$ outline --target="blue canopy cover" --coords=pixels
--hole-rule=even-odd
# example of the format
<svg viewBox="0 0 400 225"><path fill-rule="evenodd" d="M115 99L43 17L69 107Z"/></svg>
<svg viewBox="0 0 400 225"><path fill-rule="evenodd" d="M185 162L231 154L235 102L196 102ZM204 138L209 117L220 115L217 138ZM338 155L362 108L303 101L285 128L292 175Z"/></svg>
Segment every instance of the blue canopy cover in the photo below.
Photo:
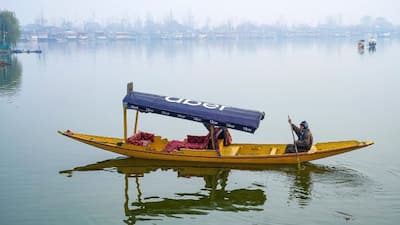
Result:
<svg viewBox="0 0 400 225"><path fill-rule="evenodd" d="M129 92L123 100L123 104L127 106L128 109L133 109L141 111L139 112L153 113L185 119L210 124L217 126L226 127L252 133L259 127L260 120L264 119L264 113L257 111L241 109L213 103L204 102L181 98L156 95L138 92Z"/></svg>

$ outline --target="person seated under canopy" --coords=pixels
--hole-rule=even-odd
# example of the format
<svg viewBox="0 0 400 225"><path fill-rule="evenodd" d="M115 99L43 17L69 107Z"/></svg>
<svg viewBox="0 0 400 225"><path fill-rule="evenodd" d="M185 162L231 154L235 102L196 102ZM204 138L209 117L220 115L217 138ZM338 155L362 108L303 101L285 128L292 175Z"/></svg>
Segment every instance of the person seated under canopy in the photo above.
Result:
<svg viewBox="0 0 400 225"><path fill-rule="evenodd" d="M168 145L165 147L164 151L170 152L175 150L179 150L180 148L201 149L213 149L218 150L219 148L218 144L218 140L223 140L224 146L230 145L232 141L231 136L227 128L223 127L217 127L210 124L204 124L208 131L208 134L204 136L188 135L185 141L180 141L176 140L170 141Z"/></svg>

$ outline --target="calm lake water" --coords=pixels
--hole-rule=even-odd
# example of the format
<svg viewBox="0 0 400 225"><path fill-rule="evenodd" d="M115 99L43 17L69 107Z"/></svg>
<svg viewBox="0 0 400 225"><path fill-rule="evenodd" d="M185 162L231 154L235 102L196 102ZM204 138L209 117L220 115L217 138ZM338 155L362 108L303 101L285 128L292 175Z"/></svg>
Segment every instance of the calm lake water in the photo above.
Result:
<svg viewBox="0 0 400 225"><path fill-rule="evenodd" d="M207 41L203 42L185 41L109 43L80 43L40 44L43 54L22 54L12 56L12 66L0 69L0 182L0 224L7 224L217 224L396 224L400 217L400 118L400 66L399 62L400 40L378 40L376 52L358 53L356 46L357 40L315 40ZM129 159L70 140L57 134L57 130L71 129L72 131L108 136L122 137L122 102L128 81L133 81L135 90L145 92L188 98L265 111L266 117L254 135L232 131L234 142L291 143L291 135L287 120L289 114L296 123L308 120L316 142L353 139L374 141L375 145L361 150L305 164L300 172L292 166L258 168L200 168L192 165ZM206 134L202 124L154 115L141 115L139 129L174 139L181 139L187 134ZM36 44L19 45L20 48L37 48ZM129 118L132 122L134 118L132 111Z"/></svg>

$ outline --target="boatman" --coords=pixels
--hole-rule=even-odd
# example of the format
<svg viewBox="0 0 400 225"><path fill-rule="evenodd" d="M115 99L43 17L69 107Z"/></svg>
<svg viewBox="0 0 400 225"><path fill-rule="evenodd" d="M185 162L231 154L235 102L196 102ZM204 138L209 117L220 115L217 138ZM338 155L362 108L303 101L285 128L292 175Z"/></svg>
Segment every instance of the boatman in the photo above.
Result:
<svg viewBox="0 0 400 225"><path fill-rule="evenodd" d="M288 121L296 135L297 135L298 139L295 143L297 147L297 151L300 152L305 152L311 149L313 142L313 137L311 132L309 129L308 123L306 121L302 121L298 127L292 123L291 119L289 117ZM296 149L294 145L292 144L288 144L286 148L285 153L296 153Z"/></svg>

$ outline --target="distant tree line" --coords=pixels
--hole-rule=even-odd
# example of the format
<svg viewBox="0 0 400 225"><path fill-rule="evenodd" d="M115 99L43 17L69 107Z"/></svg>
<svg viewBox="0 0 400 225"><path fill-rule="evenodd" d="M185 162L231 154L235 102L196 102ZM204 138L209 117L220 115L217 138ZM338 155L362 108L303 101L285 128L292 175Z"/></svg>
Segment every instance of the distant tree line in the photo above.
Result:
<svg viewBox="0 0 400 225"><path fill-rule="evenodd" d="M19 38L20 34L19 26L19 22L15 15L15 13L10 11L4 10L0 10L0 35L1 33L0 39L0 43L2 44L11 45L15 46L15 45Z"/></svg>
<svg viewBox="0 0 400 225"><path fill-rule="evenodd" d="M138 17L132 21L131 19L125 18L110 20L100 23L93 18L81 21L77 24L64 18L61 23L51 25L42 15L34 23L29 25L29 27L33 27L37 30L48 27L58 27L64 30L79 30L89 32L104 30L113 32L118 31L125 31L153 33L160 32L186 32L190 31L207 32L240 32L265 31L284 32L290 30L314 31L318 30L335 31L353 30L375 32L400 30L400 26L392 23L384 17L379 17L375 18L370 16L365 16L360 19L360 23L351 25L347 25L343 24L341 18L337 18L332 16L327 17L326 21L314 25L308 24L288 24L284 21L279 20L274 23L267 24L263 23L257 23L250 21L238 21L234 22L230 19L218 24L212 23L210 18L202 25L196 24L194 16L190 13L180 21L176 19L171 11L167 16L159 20L155 20L151 14L147 14L144 18Z"/></svg>

